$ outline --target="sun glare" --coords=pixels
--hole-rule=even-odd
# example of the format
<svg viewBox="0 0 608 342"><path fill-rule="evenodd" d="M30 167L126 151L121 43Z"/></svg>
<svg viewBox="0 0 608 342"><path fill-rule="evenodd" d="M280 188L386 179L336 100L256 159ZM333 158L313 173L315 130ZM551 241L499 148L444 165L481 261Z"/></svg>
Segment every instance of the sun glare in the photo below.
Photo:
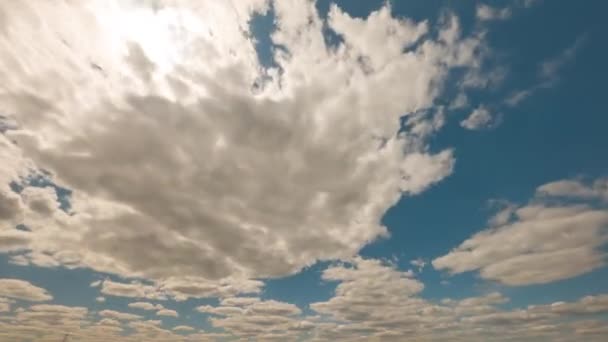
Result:
<svg viewBox="0 0 608 342"><path fill-rule="evenodd" d="M113 50L123 55L128 53L128 43L135 43L139 45L150 60L156 65L157 71L164 72L169 72L177 65L183 62L186 54L188 44L205 29L201 20L192 13L184 9L170 8L155 9L148 7L116 7L99 16L99 20L108 36Z"/></svg>

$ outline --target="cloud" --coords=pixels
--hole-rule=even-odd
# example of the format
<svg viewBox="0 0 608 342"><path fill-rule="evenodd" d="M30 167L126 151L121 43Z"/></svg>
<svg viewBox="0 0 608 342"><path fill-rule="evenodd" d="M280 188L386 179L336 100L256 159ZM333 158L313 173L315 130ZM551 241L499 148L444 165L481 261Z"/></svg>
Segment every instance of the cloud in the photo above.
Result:
<svg viewBox="0 0 608 342"><path fill-rule="evenodd" d="M586 36L584 35L578 37L573 44L554 57L543 62L540 67L540 74L542 78L547 79L557 79L557 74L564 66L572 61L575 57L584 44L586 40Z"/></svg>
<svg viewBox="0 0 608 342"><path fill-rule="evenodd" d="M254 12L265 9L265 1L244 1L235 7L225 2L159 2L156 9L141 3L79 5L74 2L55 6L31 0L21 6L0 6L7 19L4 26L20 28L0 32L3 59L0 66L4 89L12 90L2 97L3 108L13 116L18 125L0 136L10 156L2 179L23 183L21 175L43 168L51 179L72 190L70 215L57 209L57 196L48 190L25 189L20 205L9 192L6 213L24 207L24 220L32 230L26 252L10 258L21 265L82 267L126 277L151 280L144 285L102 283L102 294L151 299L223 296L260 292L261 282L249 279L285 276L319 260L349 258L366 244L388 233L379 219L401 196L418 194L451 174L455 159L450 149L429 153L428 135L401 129L401 116L431 109L447 83L450 68L476 68L483 43L481 35L461 36L455 16L430 34L429 23L393 18L387 5L365 18L353 18L334 5L325 23L314 5L307 1L275 2L276 30L272 35L273 43L283 47L275 51L276 68L261 68L251 39L243 31ZM327 46L322 34L328 26L344 39L340 46ZM434 133L440 121L427 124ZM24 248L22 241L9 249Z"/></svg>
<svg viewBox="0 0 608 342"><path fill-rule="evenodd" d="M0 296L33 302L42 302L52 300L53 296L51 295L44 289L34 285L26 281L17 279L5 279L0 279Z"/></svg>
<svg viewBox="0 0 608 342"><path fill-rule="evenodd" d="M14 301L7 298L4 298L0 297L0 313L3 312L9 312L11 309L11 304L15 303L14 302Z"/></svg>
<svg viewBox="0 0 608 342"><path fill-rule="evenodd" d="M176 312L178 311L167 309L163 309L156 312L157 317L158 316L166 316L173 317L177 317L180 315Z"/></svg>
<svg viewBox="0 0 608 342"><path fill-rule="evenodd" d="M461 121L460 125L465 128L471 130L480 130L490 128L496 125L497 118L496 115L492 115L487 107L481 105L474 110L470 114L465 120Z"/></svg>
<svg viewBox="0 0 608 342"><path fill-rule="evenodd" d="M138 320L142 318L142 316L134 314L121 312L112 310L104 310L99 312L99 315L102 317L113 319L120 321L125 321Z"/></svg>
<svg viewBox="0 0 608 342"><path fill-rule="evenodd" d="M378 260L358 259L352 264L333 266L323 272L323 278L329 281L339 281L334 296L327 301L311 304L311 309L323 315L317 319L309 318L313 325L312 333L314 341L347 340L376 340L399 341L405 336L413 340L494 341L555 340L560 336L565 341L581 339L574 330L557 327L564 319L574 320L582 318L586 315L608 312L604 295L586 297L574 302L550 304L508 309L501 307L510 300L499 292L492 292L472 297L456 299L447 298L436 302L420 298L421 285L413 286L417 281L408 274Z"/></svg>
<svg viewBox="0 0 608 342"><path fill-rule="evenodd" d="M133 303L129 303L127 307L134 308L148 311L163 310L164 308L162 305L158 304L153 304L146 302L135 302Z"/></svg>
<svg viewBox="0 0 608 342"><path fill-rule="evenodd" d="M195 331L195 329L189 326L183 325L179 325L181 326L176 326L171 330L185 332L190 332Z"/></svg>
<svg viewBox="0 0 608 342"><path fill-rule="evenodd" d="M608 241L608 236L604 228L608 223L608 211L604 206L598 207L583 203L571 203L560 201L559 197L565 196L587 199L603 196L604 180L600 179L588 187L576 181L565 180L542 185L536 191L540 196L533 199L529 204L515 209L511 208L509 214L512 219L499 220L495 226L486 229L474 235L449 253L432 261L433 266L438 269L458 273L477 270L482 278L498 281L508 285L542 284L583 274L605 265L606 255L601 249L602 245ZM548 198L548 196L558 196L558 198Z"/></svg>
<svg viewBox="0 0 608 342"><path fill-rule="evenodd" d="M579 180L563 180L549 183L542 186L537 189L537 195L544 197L556 197L587 200L596 200L608 201L608 178L601 178L596 180L591 184L586 184Z"/></svg>
<svg viewBox="0 0 608 342"><path fill-rule="evenodd" d="M482 21L499 20L505 20L510 18L512 14L511 8L507 7L500 9L489 6L484 4L479 4L476 9L476 15L478 19Z"/></svg>
<svg viewBox="0 0 608 342"><path fill-rule="evenodd" d="M410 261L410 264L418 268L420 272L422 270L426 265L427 264L425 260L421 258L420 258Z"/></svg>
<svg viewBox="0 0 608 342"><path fill-rule="evenodd" d="M511 107L515 107L538 91L544 89L551 88L557 85L560 79L559 73L565 66L573 61L584 45L587 39L587 35L581 35L568 47L556 56L548 59L540 64L538 74L538 82L527 89L517 90L511 93L505 100L505 104Z"/></svg>
<svg viewBox="0 0 608 342"><path fill-rule="evenodd" d="M241 338L254 338L262 340L296 340L304 333L311 330L313 326L301 318L302 311L295 305L288 303L272 300L262 300L252 297L235 297L224 299L219 306L211 306L207 305L198 307L197 311L213 315L208 319L214 327L222 329L231 335Z"/></svg>
<svg viewBox="0 0 608 342"><path fill-rule="evenodd" d="M145 285L141 283L122 283L116 282L109 280L104 280L101 284L101 293L106 295L122 297L137 298L145 298L149 299L162 300L167 298L163 294L158 291L156 287L149 285Z"/></svg>
<svg viewBox="0 0 608 342"><path fill-rule="evenodd" d="M101 296L97 296L99 297L96 297L96 301L100 303L102 303L106 301L106 298Z"/></svg>
<svg viewBox="0 0 608 342"><path fill-rule="evenodd" d="M101 293L108 295L120 297L149 299L154 300L166 300L170 298L179 301L187 300L189 298L201 298L228 297L244 293L259 293L263 285L262 281L245 279L234 279L228 278L221 281L211 281L203 278L195 277L187 277L173 278L173 277L155 283L151 285L147 285L136 281L129 283L116 282L109 280L105 280L101 285Z"/></svg>
<svg viewBox="0 0 608 342"><path fill-rule="evenodd" d="M604 294L583 297L578 300L517 307L513 304L505 305L510 299L498 292L480 293L474 296L454 299L430 300L419 297L424 285L408 272L401 271L391 264L380 260L356 258L349 262L331 265L323 271L322 276L325 281L338 283L334 293L327 301L313 303L308 313L289 303L252 297L226 297L216 306L200 307L198 311L208 313L213 332L195 332L194 327L184 326L168 327L159 320L148 320L130 313L106 310L92 316L86 308L55 305L36 305L21 308L5 314L7 320L0 319L0 339L13 340L33 340L47 342L61 340L67 330L76 339L86 342L112 341L123 342L143 340L153 342L177 341L182 342L215 341L225 339L257 340L356 341L366 340L401 341L405 335L412 340L487 341L493 342L537 340L544 341L573 341L580 340L601 342L605 330L598 322L598 315L608 314L608 295Z"/></svg>

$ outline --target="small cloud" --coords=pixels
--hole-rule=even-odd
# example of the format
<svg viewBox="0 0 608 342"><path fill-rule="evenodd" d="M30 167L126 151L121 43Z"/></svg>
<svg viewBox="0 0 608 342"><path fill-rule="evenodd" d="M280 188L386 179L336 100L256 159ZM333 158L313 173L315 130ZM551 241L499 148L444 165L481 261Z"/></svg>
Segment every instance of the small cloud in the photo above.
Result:
<svg viewBox="0 0 608 342"><path fill-rule="evenodd" d="M101 296L99 297L97 297L96 300L97 302L102 303L106 301L106 298Z"/></svg>
<svg viewBox="0 0 608 342"><path fill-rule="evenodd" d="M100 286L102 282L101 280L99 280L92 282L90 285L90 287L98 287Z"/></svg>
<svg viewBox="0 0 608 342"><path fill-rule="evenodd" d="M504 103L510 107L514 107L518 105L534 93L537 89L537 87L533 87L533 88L522 90L516 91L511 94L504 102Z"/></svg>
<svg viewBox="0 0 608 342"><path fill-rule="evenodd" d="M410 261L410 264L418 268L418 272L421 272L422 270L426 265L427 264L425 260L421 258L417 258L417 259Z"/></svg>
<svg viewBox="0 0 608 342"><path fill-rule="evenodd" d="M32 302L42 302L52 300L53 296L49 294L47 290L20 279L0 279L0 297L4 297Z"/></svg>
<svg viewBox="0 0 608 342"><path fill-rule="evenodd" d="M476 14L477 18L482 21L501 20L505 20L511 17L512 13L511 8L507 7L500 9L496 8L483 4L482 4L477 7Z"/></svg>
<svg viewBox="0 0 608 342"><path fill-rule="evenodd" d="M469 105L469 101L467 95L464 93L459 93L449 105L449 109L461 109L466 107Z"/></svg>
<svg viewBox="0 0 608 342"><path fill-rule="evenodd" d="M174 331L178 331L187 332L195 331L195 329L189 326L181 325L179 326L177 326L171 329Z"/></svg>
<svg viewBox="0 0 608 342"><path fill-rule="evenodd" d="M167 309L163 309L156 312L157 317L158 316L178 317L179 316L177 312L174 310Z"/></svg>
<svg viewBox="0 0 608 342"><path fill-rule="evenodd" d="M471 130L480 130L484 129L491 128L496 124L496 120L485 106L481 105L475 109L465 120L461 121L460 125L464 128Z"/></svg>
<svg viewBox="0 0 608 342"><path fill-rule="evenodd" d="M577 38L574 43L559 54L548 60L542 63L540 67L540 74L543 79L555 79L557 78L556 74L568 63L572 61L578 52L584 44L586 40L586 36L582 35Z"/></svg>
<svg viewBox="0 0 608 342"><path fill-rule="evenodd" d="M162 310L165 308L160 304L154 304L146 302L136 302L128 304L128 307L133 308L149 311Z"/></svg>

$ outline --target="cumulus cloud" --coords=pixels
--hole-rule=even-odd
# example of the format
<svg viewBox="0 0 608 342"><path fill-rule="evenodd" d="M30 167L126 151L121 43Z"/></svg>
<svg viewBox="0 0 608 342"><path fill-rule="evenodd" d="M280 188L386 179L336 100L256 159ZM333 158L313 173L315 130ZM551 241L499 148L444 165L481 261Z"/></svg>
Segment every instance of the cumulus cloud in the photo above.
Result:
<svg viewBox="0 0 608 342"><path fill-rule="evenodd" d="M112 310L105 310L98 312L101 317L118 320L119 321L123 321L138 320L142 318L142 316L134 314L121 312Z"/></svg>
<svg viewBox="0 0 608 342"><path fill-rule="evenodd" d="M243 293L259 293L263 284L261 281L245 279L224 279L220 281L210 281L206 279L198 277L183 277L175 278L171 277L151 285L136 281L129 283L125 283L106 280L101 283L101 293L108 295L120 297L149 299L154 300L166 300L170 298L178 301L182 301L191 298L199 298L228 297Z"/></svg>
<svg viewBox="0 0 608 342"><path fill-rule="evenodd" d="M0 297L0 312L7 312L11 310L11 305L14 301L7 298L4 298Z"/></svg>
<svg viewBox="0 0 608 342"><path fill-rule="evenodd" d="M537 195L545 197L556 197L587 200L596 200L608 201L608 178L601 178L594 181L590 184L580 180L562 180L545 184L537 189Z"/></svg>
<svg viewBox="0 0 608 342"><path fill-rule="evenodd" d="M512 14L512 10L508 7L502 8L494 8L490 6L483 4L477 5L476 14L477 18L482 21L499 20L505 20L510 18Z"/></svg>
<svg viewBox="0 0 608 342"><path fill-rule="evenodd" d="M133 303L129 303L127 307L134 308L149 311L161 310L165 308L162 305L158 304L154 304L146 302L135 302Z"/></svg>
<svg viewBox="0 0 608 342"><path fill-rule="evenodd" d="M218 306L198 306L197 311L213 315L208 319L214 327L222 329L233 336L244 338L256 338L262 340L296 340L302 333L314 328L310 324L306 325L301 317L302 311L295 305L274 300L263 300L253 297L236 297L223 299Z"/></svg>
<svg viewBox="0 0 608 342"><path fill-rule="evenodd" d="M0 280L0 296L33 302L42 302L52 300L53 296L44 289L34 285L26 281L18 279L9 279L5 278Z"/></svg>
<svg viewBox="0 0 608 342"><path fill-rule="evenodd" d="M465 120L461 121L460 125L464 128L471 130L480 130L489 128L493 127L498 119L495 114L494 116L487 107L481 105L471 112L469 116Z"/></svg>
<svg viewBox="0 0 608 342"><path fill-rule="evenodd" d="M427 264L425 260L421 258L420 258L410 261L410 264L413 266L417 267L419 271L423 271L422 270L426 265Z"/></svg>
<svg viewBox="0 0 608 342"><path fill-rule="evenodd" d="M432 261L436 269L444 269L454 273L478 270L481 277L512 285L539 284L572 277L585 273L605 265L606 255L601 248L608 240L605 228L608 223L608 210L603 206L598 207L588 203L575 203L560 201L564 197L576 197L583 199L603 198L604 194L605 180L601 179L588 186L577 181L565 180L546 184L536 189L539 195L528 204L517 208L508 208L509 219L495 221L496 225L474 235L449 253Z"/></svg>
<svg viewBox="0 0 608 342"><path fill-rule="evenodd" d="M0 337L9 340L31 340L47 342L61 340L67 330L73 338L88 342L114 341L127 342L142 340L155 342L168 341L188 342L213 341L225 339L257 340L356 341L367 340L402 341L404 336L414 340L485 341L524 341L528 340L567 341L581 340L597 342L602 341L602 329L595 318L608 312L608 296L604 294L583 297L577 300L511 308L503 306L510 300L499 292L481 293L472 297L432 301L419 297L424 285L409 272L400 271L395 265L380 260L356 258L349 262L331 265L323 271L322 276L325 281L338 283L334 293L327 301L313 303L308 313L289 303L252 297L231 297L222 299L218 305L201 306L197 310L206 315L215 332L198 331L190 326L167 327L159 320L146 320L140 316L129 313L107 310L91 316L86 308L51 305L36 305L20 308L8 314L9 320L0 320Z"/></svg>
<svg viewBox="0 0 608 342"><path fill-rule="evenodd" d="M181 325L180 326L176 326L172 328L172 330L177 331L188 332L195 331L195 329L189 326Z"/></svg>
<svg viewBox="0 0 608 342"><path fill-rule="evenodd" d="M425 134L401 130L400 117L432 108L453 67L476 68L483 37L461 35L456 17L452 17L430 35L429 23L394 18L387 4L365 18L354 18L333 5L325 22L312 2L275 2L276 28L271 37L276 46L274 68L265 69L260 66L252 39L242 33L253 14L267 9L267 1L244 1L235 6L222 2L159 1L153 8L146 3L93 2L89 7L73 1L55 5L27 0L20 6L1 6L5 27L19 28L1 31L2 48L0 102L17 124L0 136L11 161L3 172L7 184L13 180L25 186L21 200L5 190L0 213L7 217L23 208L26 225L32 229L28 242L18 241L4 250L30 249L10 259L20 265L86 267L109 273L152 280L154 290L104 285L101 292L110 295L121 293L134 298L160 299L158 288L176 298L224 296L258 292L262 284L247 279L289 275L318 260L349 258L369 242L388 233L379 218L403 195L418 194L450 174L455 160L450 149L431 154L426 141L442 120L429 124ZM72 190L70 215L58 209L58 197L50 189L29 189L22 176L43 168L49 178ZM343 39L337 46L328 46L322 34L326 25Z"/></svg>
<svg viewBox="0 0 608 342"><path fill-rule="evenodd" d="M159 316L178 317L179 315L177 311L168 309L161 309L156 312L156 315Z"/></svg>

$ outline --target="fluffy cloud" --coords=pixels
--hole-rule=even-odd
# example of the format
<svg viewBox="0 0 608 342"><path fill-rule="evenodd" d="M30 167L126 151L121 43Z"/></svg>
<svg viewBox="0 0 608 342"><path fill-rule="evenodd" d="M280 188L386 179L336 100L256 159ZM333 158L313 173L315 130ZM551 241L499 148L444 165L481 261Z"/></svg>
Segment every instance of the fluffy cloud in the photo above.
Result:
<svg viewBox="0 0 608 342"><path fill-rule="evenodd" d="M0 297L0 313L2 312L6 312L10 311L11 307L11 305L14 301L9 299Z"/></svg>
<svg viewBox="0 0 608 342"><path fill-rule="evenodd" d="M464 242L448 254L433 260L434 267L456 273L477 270L482 277L511 285L539 284L576 276L605 265L606 255L601 248L608 240L605 228L608 223L608 210L603 206L581 203L562 202L563 197L586 199L603 198L605 189L605 180L599 180L588 186L576 181L565 180L546 184L536 189L539 196L525 206L510 210L509 216L498 225L479 232Z"/></svg>
<svg viewBox="0 0 608 342"><path fill-rule="evenodd" d="M147 285L138 282L130 283L122 283L109 280L104 280L101 284L101 293L112 296L135 298L145 298L149 299L162 300L166 299L166 296L159 292L155 286Z"/></svg>
<svg viewBox="0 0 608 342"><path fill-rule="evenodd" d="M500 9L489 6L484 4L477 5L476 14L477 18L482 21L497 20L504 20L510 18L512 14L511 8L507 7Z"/></svg>
<svg viewBox="0 0 608 342"><path fill-rule="evenodd" d="M154 304L146 302L135 302L133 303L129 303L127 307L134 308L149 311L161 310L165 308L162 305L158 304Z"/></svg>
<svg viewBox="0 0 608 342"><path fill-rule="evenodd" d="M302 311L296 306L292 304L273 300L264 301L253 297L236 297L223 299L219 306L211 306L207 305L198 307L197 311L213 315L208 319L214 327L222 329L233 336L244 338L254 338L262 340L295 340L304 333L314 328L311 324L307 325L301 317Z"/></svg>
<svg viewBox="0 0 608 342"><path fill-rule="evenodd" d="M127 313L111 310L104 310L99 312L99 315L102 317L113 319L120 321L123 321L138 320L142 318L141 316L135 314Z"/></svg>
<svg viewBox="0 0 608 342"><path fill-rule="evenodd" d="M172 277L158 282L152 285L148 285L137 281L129 283L115 282L110 280L106 280L101 283L101 293L112 296L158 300L166 300L169 298L180 301L193 298L229 297L242 293L259 293L263 284L261 281L245 279L237 279L227 278L220 281L210 281L206 279L197 277L184 277L176 278Z"/></svg>
<svg viewBox="0 0 608 342"><path fill-rule="evenodd" d="M410 273L398 270L394 265L378 260L356 258L347 263L336 264L324 270L322 276L326 281L338 282L334 295L326 301L310 305L312 316L290 303L251 297L232 297L222 299L217 306L203 306L198 308L199 312L211 315L208 319L216 332L196 332L192 326L177 326L169 329L159 320L145 320L140 316L129 313L105 310L96 315L90 315L86 308L51 305L35 305L14 310L7 314L8 320L0 319L0 339L15 340L58 341L67 330L76 339L88 342L116 341L121 342L135 342L141 340L154 342L169 341L185 342L215 341L225 339L280 341L302 340L311 341L402 341L405 335L412 340L487 341L495 342L536 340L543 341L602 341L604 329L600 322L606 323L600 317L608 312L608 295L604 294L584 297L570 302L560 302L509 309L502 306L510 300L499 292L483 293L474 297L434 301L423 299L419 295L424 285Z"/></svg>
<svg viewBox="0 0 608 342"><path fill-rule="evenodd" d="M461 121L460 125L465 128L471 130L480 130L485 128L489 128L496 124L496 118L490 113L489 109L484 106L480 106L473 110L470 114L465 120Z"/></svg>
<svg viewBox="0 0 608 342"><path fill-rule="evenodd" d="M3 191L0 215L8 216L24 207L24 222L33 229L28 241L16 241L4 250L29 249L27 253L12 256L12 262L24 265L83 267L127 277L139 277L154 281L154 294L159 287L177 297L229 296L259 291L261 284L246 279L289 275L316 261L351 257L365 244L388 233L379 218L403 195L417 194L451 174L454 160L451 150L429 153L427 138L441 126L441 120L428 123L402 129L400 117L429 110L444 88L451 67L477 68L482 44L480 35L462 37L456 17L450 17L431 33L429 23L393 18L387 5L363 19L351 17L334 5L324 23L312 2L299 0L275 3L276 27L271 40L283 48L275 50L275 68L261 68L251 39L243 31L252 15L267 8L265 1L243 1L236 7L224 2L158 2L153 8L144 3L92 2L88 7L74 1L53 5L30 0L19 6L0 5L5 21L0 37L1 104L14 125L0 137L12 159L3 179L24 185L22 199ZM29 188L22 175L37 169L47 170L47 177L72 190L70 215L59 210L57 193ZM103 294L120 293L136 298L161 299L143 289L102 287ZM336 45L328 46L322 34L327 27L343 39ZM188 276L219 283L200 286Z"/></svg>
<svg viewBox="0 0 608 342"><path fill-rule="evenodd" d="M462 299L446 299L436 302L423 299L417 296L423 286L407 272L399 271L392 265L376 260L358 259L349 264L333 266L323 272L323 278L330 281L340 281L334 295L329 301L311 304L311 309L322 315L300 319L312 324L310 335L314 341L327 341L339 339L346 341L402 341L405 335L412 340L487 341L525 341L529 340L554 341L562 339L566 341L580 340L582 335L573 328L560 325L563 320L575 321L589 318L593 314L608 313L605 295L591 296L572 302L532 306L525 308L505 309L501 307L509 300L498 291Z"/></svg>
<svg viewBox="0 0 608 342"><path fill-rule="evenodd" d="M608 201L608 178L602 178L596 180L590 184L587 184L579 180L563 180L549 183L542 186L537 189L538 196L560 197L575 199L591 200L600 199L598 200Z"/></svg>
<svg viewBox="0 0 608 342"><path fill-rule="evenodd" d="M40 302L52 300L53 298L46 290L30 283L29 282L17 279L0 279L0 296L33 302Z"/></svg>
<svg viewBox="0 0 608 342"><path fill-rule="evenodd" d="M180 315L176 312L178 311L167 309L163 309L158 311L157 310L156 315L159 316L177 317Z"/></svg>
<svg viewBox="0 0 608 342"><path fill-rule="evenodd" d="M188 332L195 331L195 329L189 326L181 325L180 326L176 326L171 330L177 331Z"/></svg>

